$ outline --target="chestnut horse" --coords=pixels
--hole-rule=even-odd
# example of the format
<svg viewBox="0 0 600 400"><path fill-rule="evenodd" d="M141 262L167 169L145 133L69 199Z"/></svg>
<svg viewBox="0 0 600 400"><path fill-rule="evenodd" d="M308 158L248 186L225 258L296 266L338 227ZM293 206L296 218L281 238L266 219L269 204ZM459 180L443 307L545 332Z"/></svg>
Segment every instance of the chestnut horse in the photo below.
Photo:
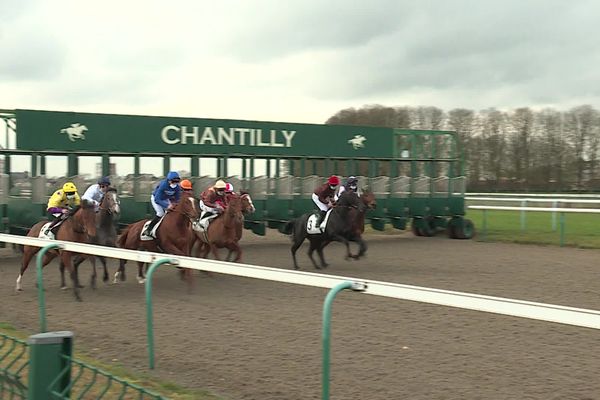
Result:
<svg viewBox="0 0 600 400"><path fill-rule="evenodd" d="M204 236L203 232L194 231L198 238L199 239L195 242L199 244L195 252L195 256L198 257L206 258L211 249L210 245L204 240L203 241ZM252 201L250 194L242 191L240 195L242 212L244 214L251 214L255 212L255 207ZM241 239L243 234L243 220L242 223L236 225L236 239L238 243ZM230 261L234 250L228 248L228 254L226 258L227 261ZM239 255L239 256L241 260L241 255ZM217 246L219 248L223 247Z"/></svg>
<svg viewBox="0 0 600 400"><path fill-rule="evenodd" d="M138 250L144 250L154 252L162 252L175 255L189 256L191 252L191 247L195 239L191 229L191 225L199 216L199 208L198 203L190 192L182 192L181 199L172 210L168 211L160 223L156 231L156 239L152 240L141 240L140 236L147 219L141 220L131 224L126 227L117 241L118 247L127 249ZM116 283L118 279L125 280L125 273L124 266L127 260L120 260L119 270L115 273L113 282ZM145 279L143 268L144 262L138 262L138 283L144 283ZM191 270L186 269L182 269L182 277L186 277L191 286Z"/></svg>
<svg viewBox="0 0 600 400"><path fill-rule="evenodd" d="M93 204L83 200L80 206L71 212L71 215L58 226L56 236L57 240L69 241L83 243L90 243L92 238L96 236L96 225L95 221L96 215ZM80 286L77 271L73 266L72 257L77 254L69 251L59 250L50 250L44 255L43 262L43 267L55 258L60 255L61 262L69 272L73 283L73 287L75 298L81 302L79 291ZM23 275L33 257L41 248L33 246L24 246L22 264L19 275L16 282L16 290L21 292L22 288L21 283ZM41 229L48 221L40 221L33 226L26 235L30 237L38 237Z"/></svg>
<svg viewBox="0 0 600 400"><path fill-rule="evenodd" d="M120 214L120 202L116 188L110 187L107 190L99 206L98 212L96 214L96 220L97 234L92 244L94 244L112 247L116 247L117 231L117 227ZM91 287L96 289L96 280L97 276L95 258L94 256L90 256L78 255L73 262L76 269L88 257L92 264L93 270L91 278ZM103 265L103 282L108 282L109 279L106 262L106 258L102 256L97 256ZM61 263L60 269L61 273L61 286L65 289L64 267Z"/></svg>
<svg viewBox="0 0 600 400"><path fill-rule="evenodd" d="M246 194L242 195L231 194L227 196L227 205L224 212L219 216L213 219L205 232L194 231L198 242L198 246L195 253L196 257L206 258L211 250L215 259L219 261L218 248L226 248L230 251L228 257L235 252L236 256L233 262L239 262L242 256L242 252L238 243L242 236L244 220L243 209L254 210L250 196Z"/></svg>

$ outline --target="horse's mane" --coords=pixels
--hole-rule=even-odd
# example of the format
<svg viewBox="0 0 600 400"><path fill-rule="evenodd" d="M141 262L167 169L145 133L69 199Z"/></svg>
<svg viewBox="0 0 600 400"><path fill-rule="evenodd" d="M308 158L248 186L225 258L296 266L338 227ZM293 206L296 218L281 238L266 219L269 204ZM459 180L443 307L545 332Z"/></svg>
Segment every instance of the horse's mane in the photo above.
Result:
<svg viewBox="0 0 600 400"><path fill-rule="evenodd" d="M111 192L115 192L116 194L117 190L115 187L114 187L109 187L106 192L106 193Z"/></svg>
<svg viewBox="0 0 600 400"><path fill-rule="evenodd" d="M94 204L85 199L83 199L80 204L81 208L85 209L94 208Z"/></svg>
<svg viewBox="0 0 600 400"><path fill-rule="evenodd" d="M358 196L355 192L345 191L340 196L337 202L337 205L342 206L353 206L357 205L359 201L359 197Z"/></svg>

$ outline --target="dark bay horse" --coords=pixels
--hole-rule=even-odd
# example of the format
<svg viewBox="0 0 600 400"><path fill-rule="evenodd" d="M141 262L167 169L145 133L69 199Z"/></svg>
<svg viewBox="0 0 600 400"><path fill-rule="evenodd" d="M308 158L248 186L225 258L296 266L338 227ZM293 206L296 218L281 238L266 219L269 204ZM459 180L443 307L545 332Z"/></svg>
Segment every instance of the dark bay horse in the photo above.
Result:
<svg viewBox="0 0 600 400"><path fill-rule="evenodd" d="M284 233L292 235L292 243L291 251L295 269L299 269L296 258L296 252L307 237L310 244L308 254L315 268L319 269L327 267L323 254L323 248L332 241L337 241L345 244L347 252L346 258L355 257L350 252L348 237L352 227L352 222L350 213L354 208L359 210L363 207L358 196L354 193L344 193L333 208L330 213L324 233L310 234L307 231L307 225L309 217L314 213L306 213L300 217L287 222L283 229ZM318 266L313 257L313 253L316 249L321 262L321 267Z"/></svg>
<svg viewBox="0 0 600 400"><path fill-rule="evenodd" d="M117 227L120 214L120 202L116 188L110 187L107 190L99 206L99 210L96 214L96 236L93 241L93 244L101 245L111 247L116 247L117 231ZM91 278L91 287L96 289L96 280L97 276L95 258L94 256L88 256L78 255L73 262L76 269L88 257L92 264L93 270ZM108 282L109 278L106 262L106 258L102 256L97 256L103 266L103 282ZM64 266L61 264L60 268L61 272L61 286L66 288L64 274Z"/></svg>
<svg viewBox="0 0 600 400"><path fill-rule="evenodd" d="M191 225L199 216L199 205L191 193L183 192L179 201L172 210L168 211L161 222L156 231L156 239L152 240L141 240L140 235L144 225L149 220L144 219L131 224L125 228L117 242L118 247L127 249L138 250L144 250L154 252L162 252L175 255L189 256L191 252L191 247L196 237L192 233ZM125 280L125 271L124 266L127 260L120 260L120 265L113 282L117 282L118 279ZM138 283L144 283L145 279L143 268L143 262L138 262ZM191 287L192 280L191 270L186 269L182 269L182 277L186 278Z"/></svg>
<svg viewBox="0 0 600 400"><path fill-rule="evenodd" d="M196 257L206 258L211 249L210 244L206 242L206 238L203 232L194 231L199 239L197 240L198 246L195 252ZM244 215L254 213L256 209L249 194L245 192L241 192L240 196L241 204L241 210ZM215 243L217 248L228 247L228 254L225 260L230 261L231 257L234 252L235 246L229 246L224 245L224 242ZM236 243L239 243L243 234L243 219L241 222L236 224ZM241 254L238 254L239 258L235 258L241 261Z"/></svg>
<svg viewBox="0 0 600 400"><path fill-rule="evenodd" d="M219 260L218 253L218 248L227 248L231 255L234 251L236 255L234 262L238 262L241 260L242 252L238 242L242 236L244 220L242 205L242 196L234 194L227 195L227 206L222 214L211 221L206 232L194 231L198 244L195 256L197 257L206 258L211 251L215 259ZM247 196L245 201L248 205L249 196Z"/></svg>
<svg viewBox="0 0 600 400"><path fill-rule="evenodd" d="M376 209L376 200L373 192L366 190L359 195L360 203L359 207L349 209L348 217L351 222L350 228L346 236L349 241L358 243L359 247L359 251L357 255L350 257L353 259L358 259L366 254L367 249L367 245L362 236L365 229L365 218L366 212L370 209ZM328 241L323 243L322 247L324 247L332 241ZM354 193L345 192L342 196L347 195L351 195Z"/></svg>
<svg viewBox="0 0 600 400"><path fill-rule="evenodd" d="M71 216L62 222L57 229L56 235L56 239L60 240L84 243L89 243L92 238L96 236L96 225L95 221L96 215L93 204L83 200L80 206L73 211ZM43 262L43 267L58 256L60 256L61 262L69 272L73 283L74 296L77 300L81 301L79 290L80 286L77 271L73 266L73 256L77 254L69 251L59 250L51 250L44 255ZM27 268L32 258L41 248L33 246L24 246L22 264L16 283L17 292L22 290L21 282L23 274ZM26 235L30 237L38 237L41 229L47 221L40 221L33 226Z"/></svg>

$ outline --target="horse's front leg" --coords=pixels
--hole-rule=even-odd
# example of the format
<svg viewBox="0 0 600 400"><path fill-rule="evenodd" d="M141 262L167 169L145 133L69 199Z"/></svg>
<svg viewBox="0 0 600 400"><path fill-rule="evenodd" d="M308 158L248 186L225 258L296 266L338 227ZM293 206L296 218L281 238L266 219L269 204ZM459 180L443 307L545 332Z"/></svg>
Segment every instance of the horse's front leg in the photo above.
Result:
<svg viewBox="0 0 600 400"><path fill-rule="evenodd" d="M337 241L343 243L346 247L346 255L345 259L350 259L352 258L356 260L357 256L351 254L349 243L349 242L344 236L337 234L331 237L332 240Z"/></svg>
<svg viewBox="0 0 600 400"><path fill-rule="evenodd" d="M98 257L101 262L103 266L103 282L105 282L105 283L109 281L109 277L107 267L106 258L102 256L100 256Z"/></svg>
<svg viewBox="0 0 600 400"><path fill-rule="evenodd" d="M210 250L212 253L215 260L220 260L218 253L218 247L216 245L212 244L210 244Z"/></svg>
<svg viewBox="0 0 600 400"><path fill-rule="evenodd" d="M89 258L92 265L92 272L90 284L93 290L97 288L97 278L96 263L95 256L91 255Z"/></svg>
<svg viewBox="0 0 600 400"><path fill-rule="evenodd" d="M61 260L67 270L70 274L73 286L73 293L77 301L82 301L79 291L80 287L77 272L73 265L72 258L72 254L69 252L63 251L61 255Z"/></svg>
<svg viewBox="0 0 600 400"><path fill-rule="evenodd" d="M232 242L234 243L230 243L227 247L229 251L229 253L226 260L229 261L231 256L235 251L236 255L236 256L233 262L240 262L242 257L242 252L241 247L240 247L238 242Z"/></svg>
<svg viewBox="0 0 600 400"><path fill-rule="evenodd" d="M125 269L125 265L127 261L128 260L120 259L119 262L119 267L117 271L114 275L113 284L117 284L119 281L124 281L126 280Z"/></svg>
<svg viewBox="0 0 600 400"><path fill-rule="evenodd" d="M137 279L138 283L143 284L145 283L145 277L143 268L145 263L143 262L138 261L137 263L138 265L138 272Z"/></svg>

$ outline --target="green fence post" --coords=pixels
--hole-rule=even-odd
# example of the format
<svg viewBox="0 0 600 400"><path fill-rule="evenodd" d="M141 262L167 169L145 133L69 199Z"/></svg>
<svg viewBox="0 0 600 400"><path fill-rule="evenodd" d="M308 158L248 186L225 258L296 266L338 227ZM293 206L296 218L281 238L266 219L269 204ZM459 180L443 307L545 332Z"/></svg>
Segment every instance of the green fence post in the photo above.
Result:
<svg viewBox="0 0 600 400"><path fill-rule="evenodd" d="M147 324L147 338L149 362L149 368L154 370L154 347L153 324L152 290L152 281L154 270L160 265L168 263L174 265L178 265L178 260L166 258L158 260L151 264L147 272L146 280L145 284L146 298Z"/></svg>
<svg viewBox="0 0 600 400"><path fill-rule="evenodd" d="M486 241L487 235L487 210L484 209L483 212L483 241Z"/></svg>
<svg viewBox="0 0 600 400"><path fill-rule="evenodd" d="M347 289L351 289L355 291L362 291L366 290L366 285L362 283L356 282L345 281L332 288L328 293L324 302L323 311L322 344L323 351L322 356L322 400L329 400L330 360L330 348L331 314L332 304L335 297L340 291Z"/></svg>
<svg viewBox="0 0 600 400"><path fill-rule="evenodd" d="M28 379L28 400L47 400L55 397L50 393L53 390L60 393L67 391L62 398L69 398L69 394L67 389L70 383L71 375L70 367L72 352L73 333L69 331L61 331L36 334L29 337L28 342L30 349L30 355Z"/></svg>
<svg viewBox="0 0 600 400"><path fill-rule="evenodd" d="M43 258L47 251L54 249L57 249L63 247L56 243L51 243L40 250L36 258L37 270L38 301L39 306L40 326L40 332L46 332L47 328L46 322L45 299L43 284Z"/></svg>

